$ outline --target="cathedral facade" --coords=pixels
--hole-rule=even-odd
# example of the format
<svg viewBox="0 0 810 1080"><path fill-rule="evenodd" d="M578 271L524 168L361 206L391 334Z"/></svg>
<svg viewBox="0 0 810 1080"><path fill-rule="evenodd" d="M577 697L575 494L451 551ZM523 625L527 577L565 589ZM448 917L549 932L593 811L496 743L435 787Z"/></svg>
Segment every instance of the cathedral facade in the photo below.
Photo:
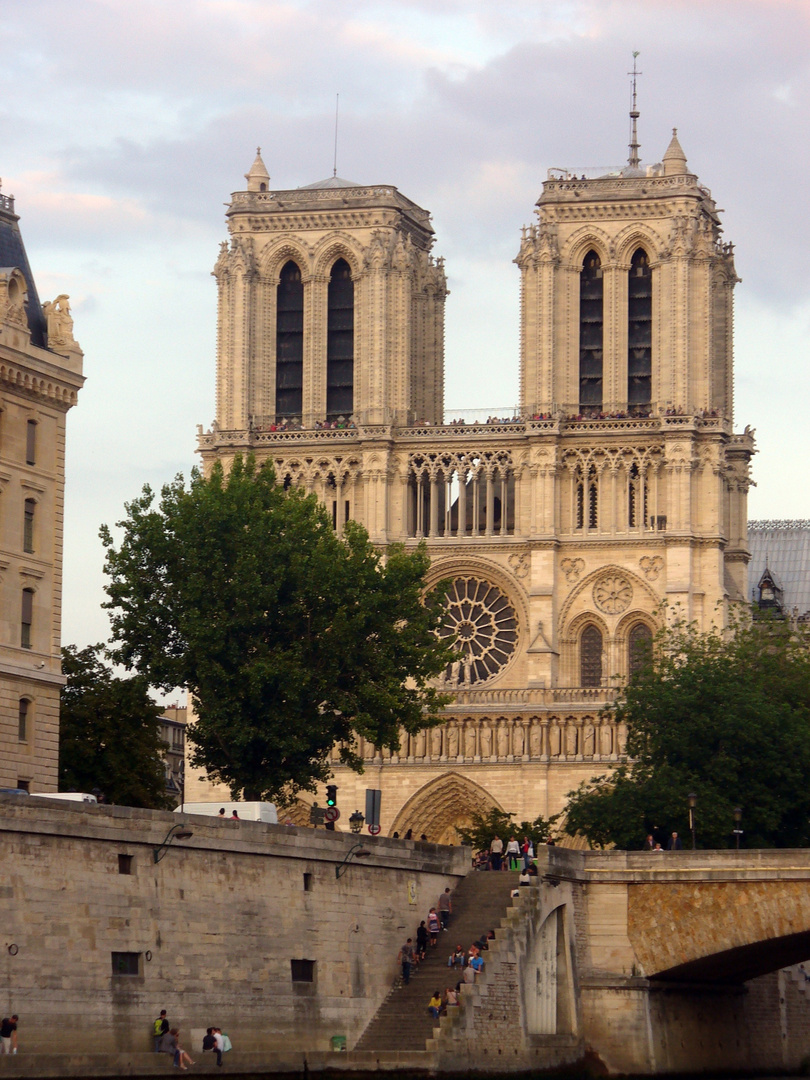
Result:
<svg viewBox="0 0 810 1080"><path fill-rule="evenodd" d="M428 585L450 578L447 630L457 641L457 655L441 680L453 699L442 726L404 739L396 754L362 745L366 773L359 776L334 763L343 817L364 806L365 788L382 789L382 830L454 843L456 827L475 811L498 807L525 819L562 810L567 792L624 757L626 732L601 713L670 609L708 628L747 596L747 497L753 435L733 428L733 290L738 279L711 192L691 173L675 132L660 163L642 168L634 138L628 167L594 177L551 169L517 254L521 294L520 401L515 416L484 424L443 422L443 313L447 290L443 261L433 257L430 215L390 185L361 186L336 177L295 191L273 190L260 154L227 211L229 233L214 270L218 293L217 421L197 438L205 469L245 452L273 460L279 480L318 494L339 532L349 518L362 522L376 545L426 543L432 560ZM205 780L188 772L186 798L217 797Z"/></svg>

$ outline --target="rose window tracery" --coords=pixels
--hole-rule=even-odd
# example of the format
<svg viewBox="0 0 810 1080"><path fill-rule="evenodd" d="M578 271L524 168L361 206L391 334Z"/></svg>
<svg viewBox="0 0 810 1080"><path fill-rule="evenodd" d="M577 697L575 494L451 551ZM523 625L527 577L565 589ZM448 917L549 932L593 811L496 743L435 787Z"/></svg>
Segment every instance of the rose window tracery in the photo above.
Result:
<svg viewBox="0 0 810 1080"><path fill-rule="evenodd" d="M472 576L460 576L453 580L447 594L446 615L440 638L455 640L458 658L445 670L444 683L451 686L475 685L496 676L507 664L515 651L518 638L518 621L514 607L500 589L485 580Z"/></svg>
<svg viewBox="0 0 810 1080"><path fill-rule="evenodd" d="M621 574L611 574L603 578L596 583L593 590L594 602L598 609L607 614L619 614L628 608L632 600L633 592L631 583Z"/></svg>

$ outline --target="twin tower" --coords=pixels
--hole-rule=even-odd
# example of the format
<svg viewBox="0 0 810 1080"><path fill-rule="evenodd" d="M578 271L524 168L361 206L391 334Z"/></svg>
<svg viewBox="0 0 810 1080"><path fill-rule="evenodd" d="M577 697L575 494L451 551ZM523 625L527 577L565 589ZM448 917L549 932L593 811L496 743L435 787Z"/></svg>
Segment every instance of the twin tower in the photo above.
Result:
<svg viewBox="0 0 810 1080"><path fill-rule="evenodd" d="M454 698L443 727L406 738L396 755L363 746L364 778L334 766L341 789L383 788L383 827L448 842L471 813L497 806L527 818L560 810L566 791L623 755L625 734L600 713L664 617L662 604L707 628L746 598L746 505L753 437L733 432L733 289L738 279L712 194L692 173L675 133L660 163L642 168L634 152L629 165L600 175L551 169L517 255L521 293L520 403L511 423L443 424L444 305L448 294L442 259L433 259L430 215L389 185L362 186L335 177L297 190L274 190L259 154L227 211L230 236L214 268L219 292L216 423L198 439L205 466L247 451L274 461L279 479L318 493L339 531L349 517L365 524L375 544L427 542L432 561L430 583L451 578L447 630L457 643L457 658L442 678Z"/></svg>

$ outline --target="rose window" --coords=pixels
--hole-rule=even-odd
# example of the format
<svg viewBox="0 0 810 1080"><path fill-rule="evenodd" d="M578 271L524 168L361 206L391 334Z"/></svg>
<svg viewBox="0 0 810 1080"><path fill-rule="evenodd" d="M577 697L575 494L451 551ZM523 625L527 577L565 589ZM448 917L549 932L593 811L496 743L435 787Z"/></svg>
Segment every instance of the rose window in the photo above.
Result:
<svg viewBox="0 0 810 1080"><path fill-rule="evenodd" d="M449 685L462 686L484 682L500 672L510 660L515 650L518 637L518 620L513 606L501 590L487 581L467 576L453 579L447 595L446 616L440 634L440 638L455 640L457 659L446 669L444 681Z"/></svg>
<svg viewBox="0 0 810 1080"><path fill-rule="evenodd" d="M604 577L593 588L594 601L598 609L608 614L619 614L628 608L633 598L633 590L629 581L621 575L615 574Z"/></svg>

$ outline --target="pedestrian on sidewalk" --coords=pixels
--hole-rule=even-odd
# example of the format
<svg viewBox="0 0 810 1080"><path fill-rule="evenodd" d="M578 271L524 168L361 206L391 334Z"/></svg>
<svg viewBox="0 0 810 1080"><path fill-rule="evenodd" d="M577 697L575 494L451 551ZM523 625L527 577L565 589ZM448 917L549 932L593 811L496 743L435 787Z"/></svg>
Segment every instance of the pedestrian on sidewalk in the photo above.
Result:
<svg viewBox="0 0 810 1080"><path fill-rule="evenodd" d="M511 836L507 844L506 851L510 870L517 870L521 856L520 845L514 836Z"/></svg>
<svg viewBox="0 0 810 1080"><path fill-rule="evenodd" d="M426 956L428 939L428 933L425 920L422 920L416 932L416 954L419 961L424 960Z"/></svg>
<svg viewBox="0 0 810 1080"><path fill-rule="evenodd" d="M438 902L438 908L441 924L442 931L447 931L449 927L449 918L452 912L452 896L450 888L448 886L440 896Z"/></svg>
<svg viewBox="0 0 810 1080"><path fill-rule="evenodd" d="M163 1008L153 1023L154 1051L159 1052L162 1037L169 1031L170 1025L167 1016L167 1011Z"/></svg>
<svg viewBox="0 0 810 1080"><path fill-rule="evenodd" d="M437 945L438 935L441 929L440 919L434 906L429 911L427 923L428 923L427 929L430 936L430 944L435 947Z"/></svg>
<svg viewBox="0 0 810 1080"><path fill-rule="evenodd" d="M0 1022L0 1054L8 1055L17 1053L17 1038L18 1014L12 1014L12 1016L3 1018Z"/></svg>
<svg viewBox="0 0 810 1080"><path fill-rule="evenodd" d="M408 985L410 981L411 969L414 959L414 951L411 938L409 937L404 945L401 947L398 958L401 964L402 979L403 985Z"/></svg>
<svg viewBox="0 0 810 1080"><path fill-rule="evenodd" d="M490 857L491 869L498 872L501 868L503 848L503 842L500 837L496 835L493 838L490 845Z"/></svg>

